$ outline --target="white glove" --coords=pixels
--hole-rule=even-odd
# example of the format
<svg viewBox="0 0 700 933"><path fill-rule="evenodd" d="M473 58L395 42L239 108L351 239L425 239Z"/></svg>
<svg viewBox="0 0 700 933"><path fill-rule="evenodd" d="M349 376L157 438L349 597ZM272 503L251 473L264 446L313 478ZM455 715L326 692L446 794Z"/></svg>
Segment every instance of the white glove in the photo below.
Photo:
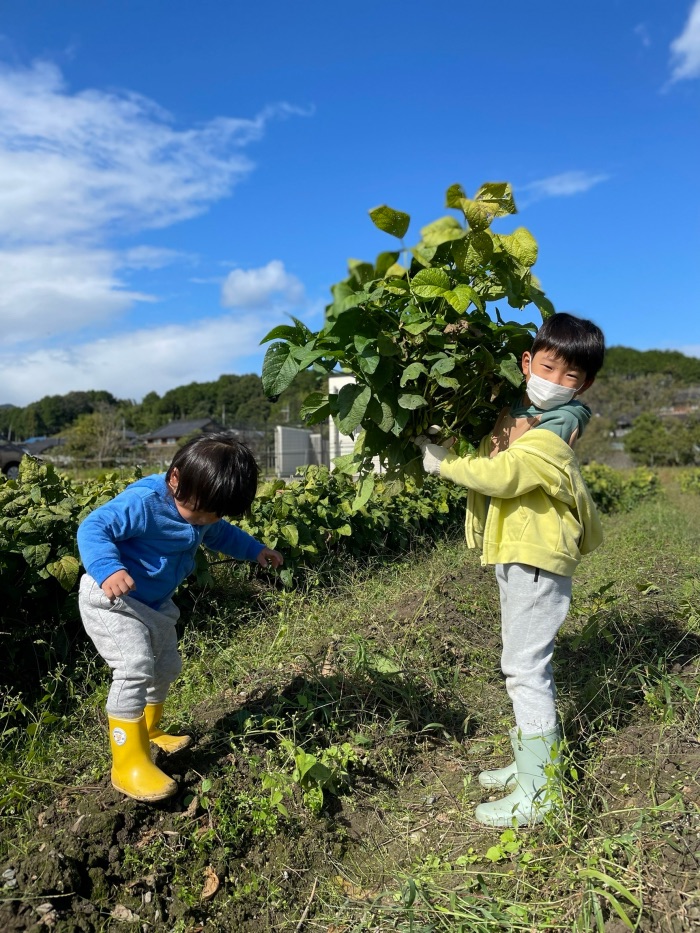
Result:
<svg viewBox="0 0 700 933"><path fill-rule="evenodd" d="M449 451L444 447L431 443L426 435L420 435L414 439L414 443L419 447L423 455L423 466L426 473L439 475L441 462L445 459Z"/></svg>

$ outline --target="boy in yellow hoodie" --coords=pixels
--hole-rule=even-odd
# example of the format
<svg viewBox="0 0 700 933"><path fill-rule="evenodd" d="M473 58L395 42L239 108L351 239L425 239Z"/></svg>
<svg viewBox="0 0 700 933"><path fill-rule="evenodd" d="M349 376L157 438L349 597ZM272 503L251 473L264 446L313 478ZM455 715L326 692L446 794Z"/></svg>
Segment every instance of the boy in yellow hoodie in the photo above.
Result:
<svg viewBox="0 0 700 933"><path fill-rule="evenodd" d="M548 792L546 766L558 763L558 746L561 736L557 720L551 662L556 634L567 616L571 598L571 578L581 558L603 542L600 522L571 448L590 418L591 410L576 398L591 385L604 360L604 338L600 329L591 322L562 312L547 319L536 334L531 350L522 355L527 394L518 404L501 412L492 432L482 440L477 453L462 458L423 437L417 438L426 471L469 487L465 530L468 546L482 549L482 565L494 564L500 593L503 650L501 664L514 710L515 727L509 732L515 760L505 768L480 773L479 784L490 790L511 790L504 798L478 805L474 815L479 822L496 827L539 822L552 805L552 793Z"/></svg>

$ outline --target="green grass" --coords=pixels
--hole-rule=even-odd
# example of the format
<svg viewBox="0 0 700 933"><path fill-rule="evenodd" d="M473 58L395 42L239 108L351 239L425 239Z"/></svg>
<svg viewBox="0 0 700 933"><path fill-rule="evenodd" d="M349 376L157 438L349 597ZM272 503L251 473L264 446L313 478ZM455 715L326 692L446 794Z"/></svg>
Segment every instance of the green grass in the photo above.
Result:
<svg viewBox="0 0 700 933"><path fill-rule="evenodd" d="M145 843L124 842L123 879L142 874L147 864L170 864L170 881L182 914L168 928L185 932L204 920L210 930L439 931L490 933L499 930L657 931L691 929L698 906L700 719L697 658L700 653L700 496L683 494L669 470L660 497L605 520L606 544L585 561L575 579L572 612L559 637L555 660L558 702L567 735L566 768L559 809L535 830L488 830L473 821L473 808L485 795L475 779L480 769L504 764L511 710L499 670L499 623L495 581L459 540L368 568L346 564L332 585L311 582L304 593L252 588L224 569L217 589L195 600L181 639L185 667L168 703L169 722L192 729L197 740L182 780L190 791L179 813L168 814L179 837L176 851L145 808L135 811ZM30 857L36 814L30 801L50 802L81 787L101 786L109 766L102 713L108 680L87 647L77 671L56 673L44 704L59 720L42 720L40 707L27 715L34 732L8 735L0 776L14 792L5 796L2 859ZM214 865L222 887L212 900L201 901L202 870ZM109 906L126 903L127 882L104 895Z"/></svg>

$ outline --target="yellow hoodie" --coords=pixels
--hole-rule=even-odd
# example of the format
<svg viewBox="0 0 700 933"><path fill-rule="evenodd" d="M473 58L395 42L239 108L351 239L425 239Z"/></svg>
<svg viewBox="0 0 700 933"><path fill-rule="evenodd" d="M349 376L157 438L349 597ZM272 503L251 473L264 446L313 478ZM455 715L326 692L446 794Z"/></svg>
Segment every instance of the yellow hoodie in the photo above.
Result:
<svg viewBox="0 0 700 933"><path fill-rule="evenodd" d="M523 563L564 576L572 576L582 556L589 553L602 543L602 529L596 509L581 475L575 455L567 443L554 433L543 429L529 431L500 453L490 458L492 440L489 435L483 439L476 454L461 458L450 452L441 464L440 476L469 488L465 528L468 547L482 549L481 564Z"/></svg>

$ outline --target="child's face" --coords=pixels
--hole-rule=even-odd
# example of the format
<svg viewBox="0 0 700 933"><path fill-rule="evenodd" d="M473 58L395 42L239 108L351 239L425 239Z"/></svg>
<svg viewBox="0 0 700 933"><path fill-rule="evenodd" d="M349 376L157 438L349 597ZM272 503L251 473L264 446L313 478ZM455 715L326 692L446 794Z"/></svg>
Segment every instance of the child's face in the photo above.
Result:
<svg viewBox="0 0 700 933"><path fill-rule="evenodd" d="M201 510L196 510L191 508L186 504L174 498L175 505L181 517L190 524L200 526L213 524L220 520L221 516L215 513Z"/></svg>
<svg viewBox="0 0 700 933"><path fill-rule="evenodd" d="M588 380L586 372L579 367L571 365L548 349L537 350L534 355L527 351L522 354L522 366L526 381L529 382L531 375L534 374L557 385L567 388L576 390L576 395L582 392L590 385L592 380Z"/></svg>
<svg viewBox="0 0 700 933"><path fill-rule="evenodd" d="M221 516L216 513L192 508L190 503L183 502L176 498L174 494L178 484L178 471L174 469L168 485L178 512L183 519L190 524L200 526L213 524L220 520Z"/></svg>

